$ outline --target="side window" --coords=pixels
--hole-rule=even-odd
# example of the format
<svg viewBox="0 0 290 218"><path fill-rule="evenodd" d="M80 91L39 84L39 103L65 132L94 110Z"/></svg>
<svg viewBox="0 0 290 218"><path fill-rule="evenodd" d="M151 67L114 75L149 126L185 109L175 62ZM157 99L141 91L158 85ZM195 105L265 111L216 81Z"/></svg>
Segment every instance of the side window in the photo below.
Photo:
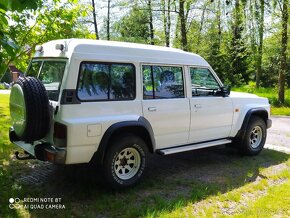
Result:
<svg viewBox="0 0 290 218"><path fill-rule="evenodd" d="M168 66L144 65L142 66L143 78L143 99L156 99L177 98L183 98L184 96L183 74L182 67Z"/></svg>
<svg viewBox="0 0 290 218"><path fill-rule="evenodd" d="M135 69L133 65L129 64L125 64L95 63L81 63L80 70L78 85L78 96L80 100L130 100L135 98Z"/></svg>
<svg viewBox="0 0 290 218"><path fill-rule="evenodd" d="M192 96L214 96L220 89L220 87L218 83L210 71L211 70L209 70L205 68L190 68L191 81L192 87Z"/></svg>
<svg viewBox="0 0 290 218"><path fill-rule="evenodd" d="M118 64L115 64L111 65L111 72L110 70L111 79L110 84L111 82L110 95L110 99L114 99L118 100L119 99L134 99L135 97L135 71L133 66L131 65Z"/></svg>

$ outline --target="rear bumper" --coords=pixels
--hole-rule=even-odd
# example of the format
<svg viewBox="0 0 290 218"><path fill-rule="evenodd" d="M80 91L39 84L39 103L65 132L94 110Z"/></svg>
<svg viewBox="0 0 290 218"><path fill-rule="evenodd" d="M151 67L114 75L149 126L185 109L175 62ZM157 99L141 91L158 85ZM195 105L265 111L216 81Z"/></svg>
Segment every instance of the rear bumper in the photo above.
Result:
<svg viewBox="0 0 290 218"><path fill-rule="evenodd" d="M9 131L9 135L10 141L18 146L33 156L37 159L43 161L48 161L57 164L65 164L66 156L66 148L59 148L52 145L51 144L39 141L31 143L25 142L18 139L17 138L15 134L14 129L11 127Z"/></svg>

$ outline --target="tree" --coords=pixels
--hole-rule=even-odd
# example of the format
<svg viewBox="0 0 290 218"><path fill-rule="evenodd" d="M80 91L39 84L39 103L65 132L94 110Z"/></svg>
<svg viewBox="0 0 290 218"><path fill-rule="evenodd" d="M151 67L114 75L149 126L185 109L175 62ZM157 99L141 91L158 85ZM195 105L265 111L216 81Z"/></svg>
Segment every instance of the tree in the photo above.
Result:
<svg viewBox="0 0 290 218"><path fill-rule="evenodd" d="M94 26L95 34L97 41L99 39L98 28L96 17L96 11L95 4L95 0L92 0L93 15L93 22Z"/></svg>
<svg viewBox="0 0 290 218"><path fill-rule="evenodd" d="M248 82L249 79L247 73L247 52L245 42L243 36L244 25L243 18L244 14L243 13L243 6L244 6L241 0L235 0L233 9L232 24L231 22L232 28L231 26L232 32L232 37L231 44L229 50L230 50L231 68L231 75L229 78L232 84L240 85L244 82Z"/></svg>
<svg viewBox="0 0 290 218"><path fill-rule="evenodd" d="M13 61L19 69L24 71L30 58L32 52L37 44L41 44L54 39L86 37L89 35L89 30L78 20L82 17L86 16L89 7L73 3L58 3L43 1L43 5L34 15L29 11L13 12L10 16L14 23L10 25L8 33L14 40L18 46L18 47L13 56L6 57L4 62L6 67ZM34 24L31 23L33 19Z"/></svg>
<svg viewBox="0 0 290 218"><path fill-rule="evenodd" d="M259 88L260 86L260 79L262 71L262 65L263 47L264 28L264 19L265 5L265 1L263 0L259 0L260 5L259 6L259 13L257 13L258 29L259 40L258 45L257 63L256 78L256 88Z"/></svg>
<svg viewBox="0 0 290 218"><path fill-rule="evenodd" d="M22 0L21 2L19 1L1 1L0 4L0 76L4 73L6 72L8 66L6 63L8 58L14 58L19 50L19 47L15 41L15 40L9 33L9 27L8 18L7 12L19 11L20 12L24 10L29 9L35 10L41 3L41 0Z"/></svg>
<svg viewBox="0 0 290 218"><path fill-rule="evenodd" d="M284 104L285 100L285 82L286 66L287 54L286 54L288 39L288 35L287 31L288 27L288 0L283 0L282 7L282 32L281 37L282 35L281 44L281 49L280 66L278 84L278 99L280 103Z"/></svg>
<svg viewBox="0 0 290 218"><path fill-rule="evenodd" d="M186 23L185 6L185 0L179 0L179 18L180 22L181 38L181 42L182 48L184 51L188 51L187 36Z"/></svg>
<svg viewBox="0 0 290 218"><path fill-rule="evenodd" d="M124 41L137 42L145 43L146 44L150 41L149 37L150 39L149 20L147 10L143 10L138 6L133 6L133 7L129 12L128 14L121 18L121 20L115 23L115 28L117 32L122 36L117 39Z"/></svg>
<svg viewBox="0 0 290 218"><path fill-rule="evenodd" d="M111 0L108 0L107 3L107 19L106 24L107 36L107 40L110 40L110 14L111 4Z"/></svg>
<svg viewBox="0 0 290 218"><path fill-rule="evenodd" d="M165 38L165 42L167 48L168 47L170 46L170 39L171 21L171 4L171 0L165 1L166 0L161 0L162 10L163 22L163 26ZM166 6L166 1L167 3L167 9Z"/></svg>
<svg viewBox="0 0 290 218"><path fill-rule="evenodd" d="M154 31L153 22L152 7L151 0L147 0L147 4L149 16L149 22L150 38L150 44L153 45L154 45Z"/></svg>

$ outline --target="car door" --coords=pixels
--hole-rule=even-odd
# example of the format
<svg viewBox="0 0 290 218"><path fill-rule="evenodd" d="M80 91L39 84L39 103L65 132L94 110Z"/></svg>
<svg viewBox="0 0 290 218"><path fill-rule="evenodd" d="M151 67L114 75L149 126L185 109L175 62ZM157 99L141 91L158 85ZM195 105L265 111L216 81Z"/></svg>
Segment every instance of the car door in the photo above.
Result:
<svg viewBox="0 0 290 218"><path fill-rule="evenodd" d="M193 143L218 139L225 138L229 136L232 127L233 111L233 107L232 102L230 97L221 97L221 85L215 75L208 68L196 67L189 67L190 76L191 80L191 85L192 97L190 98L191 112L191 118L190 131L189 142Z"/></svg>
<svg viewBox="0 0 290 218"><path fill-rule="evenodd" d="M180 145L188 142L190 119L190 111L189 100L185 94L185 88L183 68L182 66L152 65L142 64L143 88L143 97L142 104L144 117L149 121L153 129L156 143L156 148L158 149Z"/></svg>

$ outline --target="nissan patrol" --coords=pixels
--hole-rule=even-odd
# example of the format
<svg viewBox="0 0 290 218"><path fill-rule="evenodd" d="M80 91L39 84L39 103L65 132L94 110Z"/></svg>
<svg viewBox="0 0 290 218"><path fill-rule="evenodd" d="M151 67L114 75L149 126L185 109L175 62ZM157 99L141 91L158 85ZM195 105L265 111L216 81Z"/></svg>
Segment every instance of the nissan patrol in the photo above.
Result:
<svg viewBox="0 0 290 218"><path fill-rule="evenodd" d="M262 150L266 140L267 130L271 125L269 100L252 94L233 92L224 86L209 64L199 55L182 51L178 49L130 43L80 39L53 40L36 47L36 51L24 77L20 77L12 86L10 98L10 109L12 124L9 132L10 140L24 150L26 155L15 154L18 159L36 158L43 161L48 161L58 164L97 163L102 167L106 181L114 189L126 188L138 183L144 172L149 152L165 155L225 144L232 144L248 155L256 155Z"/></svg>

